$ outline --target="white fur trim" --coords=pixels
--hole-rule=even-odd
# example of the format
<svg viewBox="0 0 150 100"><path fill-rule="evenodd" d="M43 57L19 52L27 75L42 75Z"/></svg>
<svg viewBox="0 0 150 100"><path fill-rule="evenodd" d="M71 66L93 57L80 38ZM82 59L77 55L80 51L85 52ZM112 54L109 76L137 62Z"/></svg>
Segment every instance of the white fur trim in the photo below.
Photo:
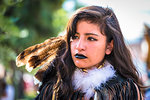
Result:
<svg viewBox="0 0 150 100"><path fill-rule="evenodd" d="M94 89L102 86L100 85L103 83L104 83L113 77L117 76L115 75L115 71L112 65L106 61L105 62L104 67L99 69L95 68L93 68L89 70L88 71L87 73L80 71L82 70L77 68L74 73L72 79L72 83L74 87L75 90L81 90L81 92L85 93L85 99L90 99L90 97L94 96Z"/></svg>

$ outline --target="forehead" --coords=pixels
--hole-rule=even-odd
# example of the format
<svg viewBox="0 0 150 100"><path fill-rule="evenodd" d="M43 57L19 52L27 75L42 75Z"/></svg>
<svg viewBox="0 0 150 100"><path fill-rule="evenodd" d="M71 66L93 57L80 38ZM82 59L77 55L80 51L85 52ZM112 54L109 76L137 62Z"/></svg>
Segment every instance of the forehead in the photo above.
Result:
<svg viewBox="0 0 150 100"><path fill-rule="evenodd" d="M87 32L96 33L94 32L98 33L96 32L100 33L100 28L97 24L89 22L90 21L79 21L76 26L76 32L82 32L80 33L85 32Z"/></svg>
<svg viewBox="0 0 150 100"><path fill-rule="evenodd" d="M90 19L81 19L79 20L78 20L76 25L81 22L87 22L89 24L93 24L99 26L100 26L101 22L100 24L98 21Z"/></svg>

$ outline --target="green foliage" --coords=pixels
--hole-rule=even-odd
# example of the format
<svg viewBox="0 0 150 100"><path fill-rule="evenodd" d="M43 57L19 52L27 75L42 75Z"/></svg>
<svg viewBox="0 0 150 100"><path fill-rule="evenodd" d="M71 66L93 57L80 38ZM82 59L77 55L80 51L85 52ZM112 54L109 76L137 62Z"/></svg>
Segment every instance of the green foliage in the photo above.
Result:
<svg viewBox="0 0 150 100"><path fill-rule="evenodd" d="M19 35L20 30L19 30L17 26L15 26L15 25L10 19L5 17L1 15L0 16L0 31L1 37L0 38L0 42L4 40L5 39L11 38L13 36L18 37Z"/></svg>
<svg viewBox="0 0 150 100"><path fill-rule="evenodd" d="M26 72L24 66L20 68L17 68L15 64L15 60L17 55L22 51L28 47L42 42L46 39L56 36L61 32L64 31L65 26L68 20L67 13L62 7L62 5L65 0L0 0L0 63L1 63L5 66L7 71L12 74L10 76L14 78L10 78L16 89L18 88L21 77L22 77L20 73ZM35 74L37 69L33 71L32 70L31 74ZM19 100L17 96L14 100ZM75 8L79 7L79 5L78 4ZM17 90L16 93L17 95Z"/></svg>
<svg viewBox="0 0 150 100"><path fill-rule="evenodd" d="M14 50L6 46L1 46L0 44L0 49L1 47L0 52L0 56L1 54L0 59L0 63L2 63L6 66L8 66L10 65L6 62L9 62L13 60L15 60L16 56L16 53L13 51Z"/></svg>
<svg viewBox="0 0 150 100"><path fill-rule="evenodd" d="M65 11L63 10L65 9L60 9L56 11L53 15L52 27L57 30L54 30L55 33L58 33L63 31L65 27L64 26L66 25L67 21L67 16ZM60 26L60 24L61 24L61 25Z"/></svg>
<svg viewBox="0 0 150 100"><path fill-rule="evenodd" d="M46 39L51 37L56 36L64 29L67 19L66 13L61 7L61 6L64 1L65 0L54 0L56 1L50 0L3 0L1 1L0 2L0 6L1 10L0 11L0 45L1 47L5 46L5 48L1 48L0 47L1 51L5 51L6 48L10 48L11 50L17 54L21 52L24 49L28 47L37 43L43 42ZM0 57L2 58L0 59L5 59L5 58ZM4 61L10 63L6 60Z"/></svg>
<svg viewBox="0 0 150 100"><path fill-rule="evenodd" d="M17 68L15 64L16 56L27 47L43 42L44 40L54 36L56 36L62 31L63 31L66 24L67 18L67 14L61 7L61 6L64 1L65 0L0 0L0 63L4 65L9 73L11 72L12 82L17 90L18 85L21 80L21 75L16 74L22 72L26 72L24 67L20 68ZM36 72L32 72L33 75ZM14 98L18 100L18 97ZM17 93L17 91L16 90L16 95ZM17 76L18 78L15 77Z"/></svg>

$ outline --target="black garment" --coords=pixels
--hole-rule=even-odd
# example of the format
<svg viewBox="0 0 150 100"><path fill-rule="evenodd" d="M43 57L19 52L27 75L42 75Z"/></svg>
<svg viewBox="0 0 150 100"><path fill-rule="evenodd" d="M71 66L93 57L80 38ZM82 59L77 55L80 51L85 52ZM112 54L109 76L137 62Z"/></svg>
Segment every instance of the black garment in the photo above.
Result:
<svg viewBox="0 0 150 100"><path fill-rule="evenodd" d="M105 83L99 88L95 89L95 93L94 97L93 97L89 100L142 100L142 96L141 96L139 88L135 84L132 79L125 79L118 74L116 75L118 76L114 77ZM61 94L60 90L58 94L58 98L52 99L53 91L53 89L54 83L49 81L49 82L46 83L41 90L39 95L37 96L35 100L83 100L84 94L79 91L74 92L72 96L71 97L61 96L59 98L59 94Z"/></svg>
<svg viewBox="0 0 150 100"><path fill-rule="evenodd" d="M140 91L135 84L132 79L128 79L126 80L122 78L118 75L117 77L109 81L105 84L104 83L101 89L96 89L97 95L95 96L97 99L98 100L142 100L142 97L139 91Z"/></svg>

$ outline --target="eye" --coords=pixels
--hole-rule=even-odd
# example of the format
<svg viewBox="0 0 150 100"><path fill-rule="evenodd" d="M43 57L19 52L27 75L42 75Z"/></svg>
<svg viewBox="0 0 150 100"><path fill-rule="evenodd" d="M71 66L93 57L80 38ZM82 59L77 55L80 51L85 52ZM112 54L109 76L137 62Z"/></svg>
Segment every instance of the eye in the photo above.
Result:
<svg viewBox="0 0 150 100"><path fill-rule="evenodd" d="M76 35L75 35L70 38L73 40L78 39L80 38Z"/></svg>
<svg viewBox="0 0 150 100"><path fill-rule="evenodd" d="M88 40L92 41L96 41L98 40L92 37L88 37Z"/></svg>
<svg viewBox="0 0 150 100"><path fill-rule="evenodd" d="M75 35L73 35L72 37L71 35L70 42L72 42L74 40L79 39L79 36Z"/></svg>

